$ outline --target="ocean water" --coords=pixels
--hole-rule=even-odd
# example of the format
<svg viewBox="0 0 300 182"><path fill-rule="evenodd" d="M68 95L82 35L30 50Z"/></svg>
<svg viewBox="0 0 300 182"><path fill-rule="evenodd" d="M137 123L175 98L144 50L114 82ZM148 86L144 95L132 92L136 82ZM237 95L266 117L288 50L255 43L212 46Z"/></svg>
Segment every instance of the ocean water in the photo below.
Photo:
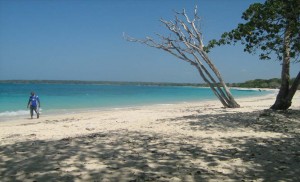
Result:
<svg viewBox="0 0 300 182"><path fill-rule="evenodd" d="M158 104L169 104L181 102L211 100L216 98L209 88L188 87L180 86L156 86L134 85L112 85L90 84L0 84L0 118L27 115L29 115L27 104L31 91L35 91L41 101L41 110L42 114L53 113L65 113L79 110L117 108L128 107L143 105ZM253 90L236 90L232 89L231 91L234 97L241 97L256 96L268 94L268 91L261 92Z"/></svg>

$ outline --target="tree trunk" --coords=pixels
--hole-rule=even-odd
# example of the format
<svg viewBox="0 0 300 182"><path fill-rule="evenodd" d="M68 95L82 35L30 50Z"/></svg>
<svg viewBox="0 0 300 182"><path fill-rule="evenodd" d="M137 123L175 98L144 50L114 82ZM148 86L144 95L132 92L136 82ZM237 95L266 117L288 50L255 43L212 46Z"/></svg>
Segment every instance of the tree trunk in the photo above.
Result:
<svg viewBox="0 0 300 182"><path fill-rule="evenodd" d="M239 108L240 106L235 100L227 86L223 80L221 76L221 75L218 70L215 66L211 61L205 52L203 52L203 59L208 63L210 67L213 71L217 77L220 83L224 90L222 90L218 84L217 86L220 92L224 93L223 96L224 96L226 101L227 101L227 105L224 107L233 108Z"/></svg>
<svg viewBox="0 0 300 182"><path fill-rule="evenodd" d="M290 83L290 34L291 36L289 28L287 27L286 31L284 35L284 46L283 61L282 65L281 82L281 86L275 102L271 107L271 109L276 110L286 110L290 107L292 102L291 101L294 94L290 94L291 91L289 87Z"/></svg>
<svg viewBox="0 0 300 182"><path fill-rule="evenodd" d="M206 69L203 65L191 64L196 67L200 75L203 79L210 87L213 92L223 105L224 107L229 108L239 108L240 106L234 99L225 83L221 83L221 87L218 83L217 84L211 75ZM215 70L213 70L215 74L216 74ZM221 82L223 81L221 78ZM206 76L207 74L208 78ZM219 73L218 71L217 73ZM223 90L222 88L223 86ZM225 90L225 94L224 92ZM220 78L220 75L219 76Z"/></svg>
<svg viewBox="0 0 300 182"><path fill-rule="evenodd" d="M299 71L297 76L294 81L290 89L289 88L289 93L287 97L287 99L289 99L291 101L297 90L299 86L300 82L300 71Z"/></svg>
<svg viewBox="0 0 300 182"><path fill-rule="evenodd" d="M276 110L286 110L290 107L292 103L292 99L295 94L297 90L299 85L300 85L300 72L298 72L298 74L293 83L291 87L288 91L288 92L287 96L282 99L279 100L278 98L279 94L278 95L275 103L271 108L271 109Z"/></svg>

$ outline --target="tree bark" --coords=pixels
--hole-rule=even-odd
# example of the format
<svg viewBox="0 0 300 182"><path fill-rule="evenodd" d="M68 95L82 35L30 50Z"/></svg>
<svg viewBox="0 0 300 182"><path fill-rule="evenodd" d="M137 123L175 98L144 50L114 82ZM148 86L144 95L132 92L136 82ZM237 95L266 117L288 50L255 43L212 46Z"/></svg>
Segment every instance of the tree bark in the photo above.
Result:
<svg viewBox="0 0 300 182"><path fill-rule="evenodd" d="M283 55L284 55L283 59L281 77L281 86L275 102L271 107L271 109L276 110L286 110L291 106L292 102L292 98L294 95L296 91L294 89L298 89L297 88L297 84L295 88L294 88L295 86L291 87L291 89L289 88L290 84L290 41L291 37L290 31L288 26L287 28L284 35L284 51ZM293 85L300 81L295 82Z"/></svg>
<svg viewBox="0 0 300 182"><path fill-rule="evenodd" d="M296 92L299 86L300 82L300 71L299 71L297 76L294 81L290 89L289 90L289 94L287 95L287 99L291 101L292 101L292 99Z"/></svg>
<svg viewBox="0 0 300 182"><path fill-rule="evenodd" d="M219 86L218 88L222 93L225 92L225 94L223 94L223 96L227 102L226 107L233 108L239 108L240 106L235 100L227 86L222 78L220 73L217 68L216 68L214 64L211 64L212 63L211 61L205 52L203 52L204 58L208 64L210 64L210 67L213 71L218 79L224 90L222 90Z"/></svg>
<svg viewBox="0 0 300 182"><path fill-rule="evenodd" d="M286 110L290 107L292 103L292 99L296 92L300 84L300 72L298 72L298 74L289 90L287 95L281 99L282 98L277 98L279 97L279 93L276 100L276 101L272 107L271 108L271 109L276 110Z"/></svg>

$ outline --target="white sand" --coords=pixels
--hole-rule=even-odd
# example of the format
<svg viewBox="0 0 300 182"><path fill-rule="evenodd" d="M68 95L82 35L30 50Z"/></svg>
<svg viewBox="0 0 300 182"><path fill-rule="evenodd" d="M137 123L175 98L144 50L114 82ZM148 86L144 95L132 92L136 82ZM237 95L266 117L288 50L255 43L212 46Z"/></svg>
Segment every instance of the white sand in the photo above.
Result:
<svg viewBox="0 0 300 182"><path fill-rule="evenodd" d="M207 101L199 103L191 103L148 106L71 114L41 116L40 120L26 118L0 123L0 181L118 181L243 181L298 181L300 172L299 134L297 128L300 121L291 110L293 116L286 118L286 113L268 113L257 119L264 109L268 109L274 102L276 93L267 96L237 99L242 108L232 109L224 109L218 101ZM300 94L298 91L293 100L292 110L300 110Z"/></svg>

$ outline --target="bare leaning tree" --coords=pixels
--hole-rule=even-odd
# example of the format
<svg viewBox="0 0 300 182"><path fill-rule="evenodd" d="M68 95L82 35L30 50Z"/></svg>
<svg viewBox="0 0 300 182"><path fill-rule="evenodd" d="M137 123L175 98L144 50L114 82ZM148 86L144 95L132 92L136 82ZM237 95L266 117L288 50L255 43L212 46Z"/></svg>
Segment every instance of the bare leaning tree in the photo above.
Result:
<svg viewBox="0 0 300 182"><path fill-rule="evenodd" d="M210 87L213 92L221 102L224 107L231 108L237 108L241 106L237 103L234 99L228 88L222 78L221 75L216 67L208 56L204 48L202 32L201 34L200 29L200 18L197 13L197 6L195 6L193 19L189 18L184 8L182 12L175 12L175 20L171 21L167 21L163 19L160 20L165 27L170 31L170 36L165 36L157 34L159 41L155 40L151 37L147 37L144 39L137 39L124 35L124 37L127 41L134 42L138 42L146 45L152 47L163 50L167 52L184 61L189 63L197 69L199 73L202 78Z"/></svg>

